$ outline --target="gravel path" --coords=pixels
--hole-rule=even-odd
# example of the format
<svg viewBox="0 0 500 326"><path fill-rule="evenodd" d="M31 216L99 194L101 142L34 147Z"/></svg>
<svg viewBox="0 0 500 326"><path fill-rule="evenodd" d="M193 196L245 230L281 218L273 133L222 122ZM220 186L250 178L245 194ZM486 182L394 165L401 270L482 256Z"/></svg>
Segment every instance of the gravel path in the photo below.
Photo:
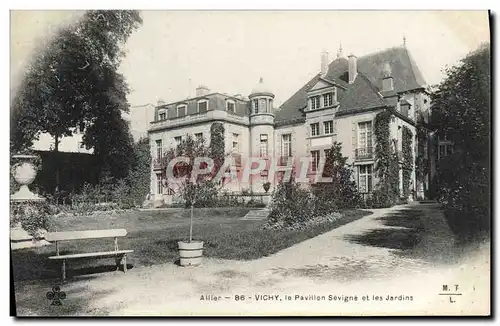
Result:
<svg viewBox="0 0 500 326"><path fill-rule="evenodd" d="M85 314L126 315L246 315L315 314L319 315L426 314L459 314L465 312L487 313L489 306L489 278L484 278L489 271L489 244L485 244L472 254L465 254L455 249L452 236L436 206L415 204L387 209L373 210L373 214L296 245L270 256L253 261L229 261L206 258L202 266L184 268L171 264L135 268L124 274L109 273L82 278L65 286L67 297L64 304L85 305ZM398 226L387 226L384 222L384 217L404 218L418 211L422 225L418 232L418 240L404 250L398 250L390 247L404 243L398 238L393 239L393 235L414 236L414 230ZM458 284L463 295L452 297L455 303L450 303L450 296L438 295L444 284ZM366 244L373 238L364 239L373 233L377 236L376 243Z"/></svg>

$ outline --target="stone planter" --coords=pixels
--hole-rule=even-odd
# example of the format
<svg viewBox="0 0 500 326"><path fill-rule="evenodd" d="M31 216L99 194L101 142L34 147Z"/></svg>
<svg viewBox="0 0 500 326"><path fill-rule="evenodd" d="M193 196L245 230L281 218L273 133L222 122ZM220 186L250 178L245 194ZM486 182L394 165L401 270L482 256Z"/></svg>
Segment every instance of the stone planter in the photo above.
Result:
<svg viewBox="0 0 500 326"><path fill-rule="evenodd" d="M17 202L34 201L44 201L45 199L35 194L29 190L28 185L32 183L36 176L37 172L33 163L36 157L37 156L31 155L13 155L13 157L17 162L12 165L11 172L15 180L20 186L20 188L15 194L11 195L11 201Z"/></svg>
<svg viewBox="0 0 500 326"><path fill-rule="evenodd" d="M184 241L180 241L178 242L180 261L180 266L193 266L201 264L202 260L203 252L203 241L190 241L192 242Z"/></svg>
<svg viewBox="0 0 500 326"><path fill-rule="evenodd" d="M14 155L13 158L16 162L12 165L11 172L16 182L20 185L20 189L10 197L11 202L20 205L29 205L33 202L43 202L45 199L30 191L28 187L35 179L37 172L33 162L37 157L33 155ZM45 230L39 230L36 238L30 235L27 231L22 228L21 223L17 222L10 230L11 249L18 249L43 246L44 245L49 245L50 243L43 238Z"/></svg>

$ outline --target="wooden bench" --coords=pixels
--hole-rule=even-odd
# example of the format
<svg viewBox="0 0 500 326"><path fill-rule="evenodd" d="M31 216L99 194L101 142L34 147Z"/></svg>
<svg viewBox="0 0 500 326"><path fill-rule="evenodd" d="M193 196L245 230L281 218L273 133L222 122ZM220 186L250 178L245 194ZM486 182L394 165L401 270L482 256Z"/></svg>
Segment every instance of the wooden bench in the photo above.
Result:
<svg viewBox="0 0 500 326"><path fill-rule="evenodd" d="M123 271L127 272L127 265L126 258L127 254L132 253L134 250L119 250L118 245L118 237L124 237L128 232L124 229L110 229L106 230L98 230L76 231L55 232L47 233L45 237L48 242L55 242L56 248L56 256L50 256L49 259L62 261L61 271L63 282L66 278L66 260L92 257L97 258L115 257L116 266L118 271L121 261L123 266ZM100 238L114 238L114 250L110 251L93 252L62 255L60 253L60 249L59 242L64 241L69 241L87 239L97 239Z"/></svg>

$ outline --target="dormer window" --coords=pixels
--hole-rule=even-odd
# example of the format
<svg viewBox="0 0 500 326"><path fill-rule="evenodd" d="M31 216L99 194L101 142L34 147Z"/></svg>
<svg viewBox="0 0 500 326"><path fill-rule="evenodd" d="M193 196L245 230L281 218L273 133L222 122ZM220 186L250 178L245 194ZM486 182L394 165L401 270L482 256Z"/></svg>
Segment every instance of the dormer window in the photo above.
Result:
<svg viewBox="0 0 500 326"><path fill-rule="evenodd" d="M166 120L167 114L166 115L166 110L160 110L158 114L158 120Z"/></svg>
<svg viewBox="0 0 500 326"><path fill-rule="evenodd" d="M208 108L208 100L199 100L197 104L197 109L198 113L203 113L207 112Z"/></svg>
<svg viewBox="0 0 500 326"><path fill-rule="evenodd" d="M407 100L403 99L400 103L400 111L402 115L406 117L410 117L411 115L410 113L411 105Z"/></svg>
<svg viewBox="0 0 500 326"><path fill-rule="evenodd" d="M177 106L177 117L181 117L186 115L187 107L187 105L183 104L185 105L181 105Z"/></svg>
<svg viewBox="0 0 500 326"><path fill-rule="evenodd" d="M226 103L226 108L227 112L231 113L235 113L235 102L230 100L229 99Z"/></svg>
<svg viewBox="0 0 500 326"><path fill-rule="evenodd" d="M311 110L314 110L320 108L320 96L315 96L311 97Z"/></svg>
<svg viewBox="0 0 500 326"><path fill-rule="evenodd" d="M333 105L333 92L331 92L323 95L324 105L324 107L328 107Z"/></svg>

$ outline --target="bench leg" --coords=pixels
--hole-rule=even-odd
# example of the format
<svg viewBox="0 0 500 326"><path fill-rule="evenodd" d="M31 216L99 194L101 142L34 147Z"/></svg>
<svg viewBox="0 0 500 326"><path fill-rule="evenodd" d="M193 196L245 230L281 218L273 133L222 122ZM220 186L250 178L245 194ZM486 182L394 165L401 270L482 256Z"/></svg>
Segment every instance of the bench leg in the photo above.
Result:
<svg viewBox="0 0 500 326"><path fill-rule="evenodd" d="M120 256L116 258L115 257L116 270L117 272L120 268L120 264L122 260L122 257Z"/></svg>
<svg viewBox="0 0 500 326"><path fill-rule="evenodd" d="M126 274L127 270L127 256L125 253L123 256L123 261L122 259L123 265L123 269Z"/></svg>
<svg viewBox="0 0 500 326"><path fill-rule="evenodd" d="M62 276L62 281L64 282L66 279L66 260L63 259L62 262L61 270Z"/></svg>

